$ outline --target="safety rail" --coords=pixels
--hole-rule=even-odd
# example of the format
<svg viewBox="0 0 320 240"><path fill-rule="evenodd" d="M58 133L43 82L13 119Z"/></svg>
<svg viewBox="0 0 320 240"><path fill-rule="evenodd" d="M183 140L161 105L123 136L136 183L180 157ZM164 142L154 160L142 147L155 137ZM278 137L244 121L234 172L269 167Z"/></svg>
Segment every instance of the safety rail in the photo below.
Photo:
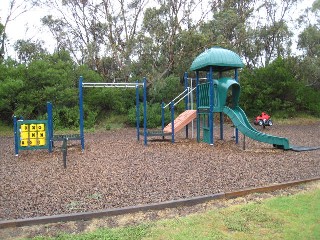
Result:
<svg viewBox="0 0 320 240"><path fill-rule="evenodd" d="M168 105L169 107L171 103L174 102L174 105L173 106L177 105L180 101L181 101L187 96L191 94L191 92L193 92L196 88L195 86L190 92L190 87L186 87L188 88L186 89L177 96L171 101L163 107L164 109L168 107ZM177 101L175 100L180 99Z"/></svg>

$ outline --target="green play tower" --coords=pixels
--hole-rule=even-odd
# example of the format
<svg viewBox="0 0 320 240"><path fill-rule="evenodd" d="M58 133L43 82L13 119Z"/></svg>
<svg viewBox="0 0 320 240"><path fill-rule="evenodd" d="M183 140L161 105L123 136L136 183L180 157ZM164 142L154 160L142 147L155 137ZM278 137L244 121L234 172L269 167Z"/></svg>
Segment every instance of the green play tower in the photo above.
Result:
<svg viewBox="0 0 320 240"><path fill-rule="evenodd" d="M290 149L289 143L288 139L265 134L256 130L249 122L245 113L239 106L240 86L238 79L238 69L239 69L245 66L238 55L232 51L219 47L212 47L214 48L208 49L195 58L190 69L196 72L197 119L197 140L199 143L201 130L203 131L203 141L213 146L214 140L214 113L220 113L220 138L223 139L223 114L228 115L236 128L235 133L235 140L238 144L238 129L245 135L257 141L269 143L278 148L286 149ZM205 75L205 78L200 78L200 75ZM233 78L226 76L231 76L233 75Z"/></svg>

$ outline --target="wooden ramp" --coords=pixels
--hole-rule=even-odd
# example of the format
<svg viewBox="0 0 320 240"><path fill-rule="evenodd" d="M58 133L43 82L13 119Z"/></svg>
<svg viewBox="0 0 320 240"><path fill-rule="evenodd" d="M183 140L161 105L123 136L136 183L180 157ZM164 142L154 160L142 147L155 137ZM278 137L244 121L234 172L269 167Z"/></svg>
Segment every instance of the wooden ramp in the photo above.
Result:
<svg viewBox="0 0 320 240"><path fill-rule="evenodd" d="M174 132L176 133L179 131L194 119L196 118L196 110L186 110L177 117L174 121ZM172 133L172 127L170 122L164 129L163 132L166 133Z"/></svg>

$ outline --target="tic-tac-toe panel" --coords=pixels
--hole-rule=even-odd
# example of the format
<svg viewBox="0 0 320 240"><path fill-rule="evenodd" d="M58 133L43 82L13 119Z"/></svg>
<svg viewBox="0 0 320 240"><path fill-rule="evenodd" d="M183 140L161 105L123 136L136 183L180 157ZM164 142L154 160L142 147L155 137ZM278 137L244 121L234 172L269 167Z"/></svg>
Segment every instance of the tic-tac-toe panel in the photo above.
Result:
<svg viewBox="0 0 320 240"><path fill-rule="evenodd" d="M47 138L48 134L47 133L48 121L46 120L19 120L17 124L18 128L19 147L20 150L44 149L47 149L48 147L49 140Z"/></svg>

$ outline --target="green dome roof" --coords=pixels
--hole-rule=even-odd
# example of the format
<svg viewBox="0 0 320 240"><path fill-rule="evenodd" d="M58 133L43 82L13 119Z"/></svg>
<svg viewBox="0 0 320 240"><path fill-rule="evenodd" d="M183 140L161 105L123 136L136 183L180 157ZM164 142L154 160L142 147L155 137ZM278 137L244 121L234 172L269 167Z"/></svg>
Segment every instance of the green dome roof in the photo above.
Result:
<svg viewBox="0 0 320 240"><path fill-rule="evenodd" d="M204 71L209 71L209 67L212 66L214 71L226 71L232 69L245 67L239 55L234 52L230 50L219 47L214 47L210 49L208 49L202 53L197 57L196 57L191 66L190 70L193 71L199 70Z"/></svg>

